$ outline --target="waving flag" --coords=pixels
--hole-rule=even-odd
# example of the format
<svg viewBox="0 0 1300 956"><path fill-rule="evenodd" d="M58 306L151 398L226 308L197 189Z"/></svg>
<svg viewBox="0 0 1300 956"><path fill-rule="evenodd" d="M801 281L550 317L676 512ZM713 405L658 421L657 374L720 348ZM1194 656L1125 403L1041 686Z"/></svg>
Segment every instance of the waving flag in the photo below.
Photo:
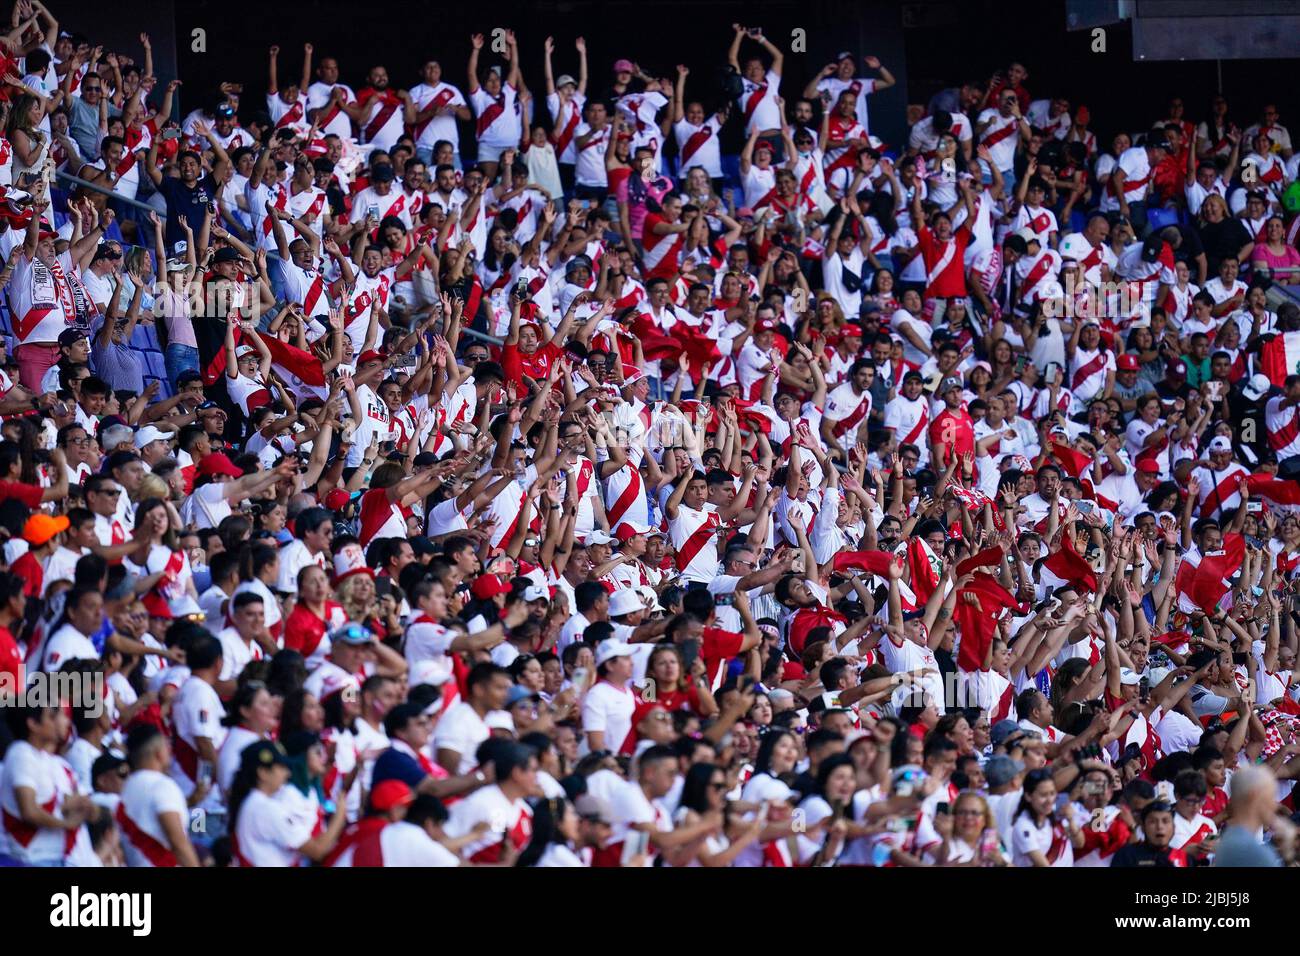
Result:
<svg viewBox="0 0 1300 956"><path fill-rule="evenodd" d="M1300 504L1300 482L1293 479L1278 479L1266 474L1250 475L1246 480L1247 486L1252 496L1266 498L1278 504L1293 505Z"/></svg>
<svg viewBox="0 0 1300 956"><path fill-rule="evenodd" d="M1223 547L1219 550L1201 555L1184 557L1175 578L1174 585L1178 600L1179 609L1185 613L1209 612L1215 609L1231 587L1229 578L1241 569L1244 556L1244 540L1240 534L1225 534L1223 538Z"/></svg>
<svg viewBox="0 0 1300 956"><path fill-rule="evenodd" d="M1067 585L1083 593L1095 592L1098 586L1095 571L1075 550L1068 534L1062 535L1060 549L1050 555L1042 564L1042 568L1053 576L1061 583L1056 586Z"/></svg>
<svg viewBox="0 0 1300 956"><path fill-rule="evenodd" d="M971 673L980 669L997 632L997 621L1003 610L1010 609L1022 614L1027 611L1008 591L989 574L977 572L967 586L959 590L954 611L954 620L959 630L958 668ZM971 604L968 597L973 597L979 604Z"/></svg>
<svg viewBox="0 0 1300 956"><path fill-rule="evenodd" d="M1300 330L1273 336L1260 350L1261 369L1275 386L1283 387L1286 378L1300 370Z"/></svg>

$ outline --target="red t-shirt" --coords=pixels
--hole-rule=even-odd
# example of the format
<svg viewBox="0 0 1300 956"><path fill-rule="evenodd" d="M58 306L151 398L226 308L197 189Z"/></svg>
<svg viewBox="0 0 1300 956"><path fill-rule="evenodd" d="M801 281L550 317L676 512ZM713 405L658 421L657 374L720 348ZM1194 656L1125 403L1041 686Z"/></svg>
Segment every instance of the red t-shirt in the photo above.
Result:
<svg viewBox="0 0 1300 956"><path fill-rule="evenodd" d="M964 255L972 233L964 223L960 228L956 229L947 242L940 242L928 227L922 227L917 233L919 246L927 274L926 298L966 297L967 291L965 276Z"/></svg>
<svg viewBox="0 0 1300 956"><path fill-rule="evenodd" d="M41 486L20 482L0 481L0 500L11 498L15 498L28 507L34 509L40 506L43 492Z"/></svg>
<svg viewBox="0 0 1300 956"><path fill-rule="evenodd" d="M705 661L708 679L711 685L717 684L717 677L727 665L730 659L738 654L743 643L743 634L712 627L705 627L703 631L700 655Z"/></svg>
<svg viewBox="0 0 1300 956"><path fill-rule="evenodd" d="M530 355L526 355L520 351L517 345L508 344L502 347L501 362L507 380L522 386L522 376L526 375L536 382L544 381L550 371L552 364L563 354L561 349L552 342L546 342Z"/></svg>
<svg viewBox="0 0 1300 956"><path fill-rule="evenodd" d="M305 658L309 658L316 649L328 629L327 621L320 618L304 604L299 603L285 620L283 642L284 649L297 651ZM332 602L327 602L325 608L326 616L331 612Z"/></svg>
<svg viewBox="0 0 1300 956"><path fill-rule="evenodd" d="M960 459L962 455L974 452L974 441L973 422L968 413L962 409L954 413L946 408L935 417L930 425L929 434L931 443L938 447L945 448L945 456L949 449Z"/></svg>
<svg viewBox="0 0 1300 956"><path fill-rule="evenodd" d="M43 567L29 550L19 557L11 566L10 571L24 580L23 594L28 598L40 598L43 588Z"/></svg>
<svg viewBox="0 0 1300 956"><path fill-rule="evenodd" d="M21 687L20 670L22 664L22 659L16 639L8 629L0 626L0 675L7 674L12 676L12 687Z"/></svg>

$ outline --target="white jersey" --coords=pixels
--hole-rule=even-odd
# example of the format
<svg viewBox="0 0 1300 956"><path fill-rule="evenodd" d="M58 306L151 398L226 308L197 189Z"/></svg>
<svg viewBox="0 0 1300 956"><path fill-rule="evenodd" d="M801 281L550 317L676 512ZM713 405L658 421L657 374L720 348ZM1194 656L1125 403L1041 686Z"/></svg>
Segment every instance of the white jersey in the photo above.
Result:
<svg viewBox="0 0 1300 956"><path fill-rule="evenodd" d="M442 115L436 115L416 124L416 146L432 148L439 140L451 142L454 153L459 153L459 138L457 118L453 111ZM417 114L431 105L450 108L468 105L461 91L456 87L443 81L433 86L421 82L409 91L415 105Z"/></svg>
<svg viewBox="0 0 1300 956"><path fill-rule="evenodd" d="M252 789L240 805L238 818L235 823L233 847L238 865L258 867L289 867L299 863L299 848L310 840L315 821L296 811L292 804L265 793L258 789Z"/></svg>
<svg viewBox="0 0 1300 956"><path fill-rule="evenodd" d="M718 569L717 533L713 530L719 527L721 523L715 506L706 502L702 510L696 510L679 503L677 517L668 519L669 534L675 550L678 567L684 581L707 582L717 575Z"/></svg>
<svg viewBox="0 0 1300 956"><path fill-rule="evenodd" d="M673 130L679 149L679 174L684 180L692 167L699 166L712 178L722 177L720 142L721 124L716 115L709 115L701 125L694 125L684 118L673 125Z"/></svg>
<svg viewBox="0 0 1300 956"><path fill-rule="evenodd" d="M835 76L829 76L819 81L816 88L821 95L826 109L832 109L842 93L848 90L856 95L855 109L857 120L865 130L869 131L867 97L875 91L877 84L876 80L869 78L853 78L847 81Z"/></svg>
<svg viewBox="0 0 1300 956"><path fill-rule="evenodd" d="M176 814L178 824L184 829L189 825L189 809L185 798L176 782L161 772L142 769L133 772L127 779L122 791L118 814L120 837L127 865L131 867L148 867L168 865L171 861L166 855L172 853L170 842L160 820L164 814Z"/></svg>
<svg viewBox="0 0 1300 956"><path fill-rule="evenodd" d="M336 105L316 116L315 120L320 135L337 135L346 142L352 140L352 128L351 121L347 114ZM323 109L330 100L334 89L341 89L343 101L349 104L355 104L356 100L355 92L345 84L327 84L317 81L309 87L307 93L309 111Z"/></svg>

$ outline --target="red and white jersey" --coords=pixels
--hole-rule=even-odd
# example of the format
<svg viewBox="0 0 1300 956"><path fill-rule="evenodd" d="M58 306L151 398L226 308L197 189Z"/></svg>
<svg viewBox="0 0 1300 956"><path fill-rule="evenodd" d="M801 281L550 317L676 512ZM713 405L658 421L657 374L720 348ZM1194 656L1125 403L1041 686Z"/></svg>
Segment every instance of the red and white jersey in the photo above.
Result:
<svg viewBox="0 0 1300 956"><path fill-rule="evenodd" d="M925 465L929 459L929 450L926 436L929 423L929 404L924 394L920 395L916 400L910 400L900 392L895 398L886 404L884 411L884 427L892 431L898 444L914 444L920 449L920 465Z"/></svg>
<svg viewBox="0 0 1300 956"><path fill-rule="evenodd" d="M307 136L312 124L307 120L308 97L305 93L301 93L292 103L286 103L279 94L268 94L266 100L269 114L275 129L290 129L300 136Z"/></svg>
<svg viewBox="0 0 1300 956"><path fill-rule="evenodd" d="M989 151L994 165L1000 170L1008 170L1014 166L1014 161L1019 135L1019 121L1015 115L1003 117L997 108L988 108L979 114L977 124L988 124L982 134L978 145L986 147Z"/></svg>
<svg viewBox="0 0 1300 956"><path fill-rule="evenodd" d="M842 93L847 90L857 95L855 108L857 120L865 130L869 128L867 98L876 88L876 80L868 78L854 78L847 81L833 75L819 81L816 88L822 96L827 109L832 109Z"/></svg>
<svg viewBox="0 0 1300 956"><path fill-rule="evenodd" d="M743 345L737 359L737 366L739 381L744 398L755 401L761 398L764 380L768 374L779 377L779 365L782 359L779 352L774 349L766 351L758 348L750 338Z"/></svg>
<svg viewBox="0 0 1300 956"><path fill-rule="evenodd" d="M607 519L611 528L615 528L619 522L648 523L649 507L644 483L638 469L629 462L605 480L605 503Z"/></svg>
<svg viewBox="0 0 1300 956"><path fill-rule="evenodd" d="M440 139L451 143L455 152L459 153L459 136L457 120L454 113L445 113L416 123L415 132L417 146L432 148ZM445 82L439 82L436 86L420 83L409 91L414 102L417 114L432 105L450 108L468 105L461 91L456 87Z"/></svg>
<svg viewBox="0 0 1300 956"><path fill-rule="evenodd" d="M1125 448L1135 464L1147 459L1155 460L1162 476L1169 474L1169 443L1167 437L1149 446L1146 445L1147 439L1164 425L1163 420L1158 420L1153 424L1149 424L1136 416L1128 425L1125 432Z"/></svg>
<svg viewBox="0 0 1300 956"><path fill-rule="evenodd" d="M246 376L241 373L235 378L227 377L226 382L227 390L234 402L238 405L245 417L249 416L255 409L271 403L272 395L264 382Z"/></svg>
<svg viewBox="0 0 1300 956"><path fill-rule="evenodd" d="M644 222L642 241L645 252L643 260L647 279L654 277L671 278L678 270L681 252L684 243L685 233L681 231L675 231L658 234L652 229L655 225L668 222L665 218L657 213L647 213Z"/></svg>
<svg viewBox="0 0 1300 956"><path fill-rule="evenodd" d="M400 219L409 231L412 226L412 211L409 207L409 202L400 184L393 184L386 195L380 195L372 185L353 196L349 222L354 223L365 220L371 209L375 209L379 222L390 215Z"/></svg>
<svg viewBox="0 0 1300 956"><path fill-rule="evenodd" d="M913 693L916 689L924 690L933 701L940 714L944 713L945 703L943 683L936 657L930 648L905 637L900 642L893 635L887 635L886 639L880 642L879 648L884 664L893 673L903 673L927 669L934 672L926 675L915 685L901 685L894 695L895 706L914 700Z"/></svg>
<svg viewBox="0 0 1300 956"><path fill-rule="evenodd" d="M632 731L632 721L636 703L632 690L627 687L618 687L603 678L597 682L584 697L582 705L582 727L584 735L595 732L602 733L605 749L616 753L620 752Z"/></svg>
<svg viewBox="0 0 1300 956"><path fill-rule="evenodd" d="M1198 505L1198 517L1203 518L1221 519L1223 512L1237 509L1241 505L1240 484L1243 478L1248 478L1251 473L1238 462L1230 462L1224 470L1216 471L1209 467L1196 468L1194 474L1200 485L1200 493Z"/></svg>
<svg viewBox="0 0 1300 956"><path fill-rule="evenodd" d="M192 793L197 777L199 758L195 740L201 737L211 740L214 750L219 751L228 730L220 723L226 712L214 688L198 677L191 675L186 679L173 703L172 713L173 727L173 763L170 774L186 796Z"/></svg>
<svg viewBox="0 0 1300 956"><path fill-rule="evenodd" d="M583 121L575 131L575 183L595 187L606 187L608 181L605 160L611 129L608 125L596 131ZM589 136L580 147L577 143L578 137Z"/></svg>
<svg viewBox="0 0 1300 956"><path fill-rule="evenodd" d="M62 797L67 790L67 783L58 779L60 775L67 775L66 765L52 754L36 748L25 741L20 740L12 743L5 754L0 780L0 814L3 820L3 846L7 854L26 864L48 864L61 862L71 850L78 834L83 828L71 831L61 829L32 826L22 821L16 795L18 787L33 790L36 804L47 813L62 819Z"/></svg>
<svg viewBox="0 0 1300 956"><path fill-rule="evenodd" d="M1285 405L1285 396L1279 395L1268 400L1265 411L1266 427L1270 445L1279 461L1300 454L1300 405Z"/></svg>
<svg viewBox="0 0 1300 956"><path fill-rule="evenodd" d="M722 174L719 136L722 125L716 115L710 115L698 127L684 118L673 125L673 130L679 149L679 174L684 180L692 166L701 166L711 178L721 178Z"/></svg>
<svg viewBox="0 0 1300 956"><path fill-rule="evenodd" d="M1145 199L1153 171L1150 166L1145 147L1137 146L1124 151L1117 159L1117 166L1124 171L1125 177L1123 192L1125 201L1131 203ZM1102 212L1120 208L1113 177L1108 183L1101 204Z"/></svg>
<svg viewBox="0 0 1300 956"><path fill-rule="evenodd" d="M418 675L417 683L427 683L441 685L444 690L442 710L446 710L455 699L448 696L447 691L454 691L456 687L455 681L447 682L453 675L453 663L449 653L452 642L458 634L422 613L408 625L404 639L403 650L412 679Z"/></svg>
<svg viewBox="0 0 1300 956"><path fill-rule="evenodd" d="M742 90L737 102L745 122L745 132L747 136L755 128L761 131L779 129L781 125L781 113L776 101L782 76L774 71L768 70L763 81L756 83L747 78L741 77Z"/></svg>
<svg viewBox="0 0 1300 956"><path fill-rule="evenodd" d="M774 192L776 168L771 166L765 168L761 168L755 164L742 174L742 182L744 198L744 206L753 209L766 197ZM718 279L723 275L720 271Z"/></svg>
<svg viewBox="0 0 1300 956"><path fill-rule="evenodd" d="M1056 296L1060 290L1058 278L1062 263L1059 253L1054 250L1044 246L1037 257L1031 260L1029 256L1021 257L1014 266L1019 282L1020 302L1026 305L1047 300Z"/></svg>
<svg viewBox="0 0 1300 956"><path fill-rule="evenodd" d="M845 448L850 448L857 440L858 429L870 414L872 403L870 390L856 393L851 382L846 381L832 390L828 397L824 415L825 419L833 422L832 432Z"/></svg>
<svg viewBox="0 0 1300 956"><path fill-rule="evenodd" d="M258 642L251 639L245 640L234 627L224 627L216 636L222 645L223 663L220 679L224 681L237 679L247 665L264 658L264 650ZM241 586L244 590L256 592L253 582L244 582ZM279 624L279 604L273 600L269 603L275 610ZM242 592L237 588L232 598L230 608L234 607L234 599ZM268 606L266 615L269 621L271 613Z"/></svg>
<svg viewBox="0 0 1300 956"><path fill-rule="evenodd" d="M717 528L722 524L715 506L706 502L702 510L696 510L679 503L677 518L668 518L668 530L676 555L676 563L683 579L689 581L708 582L718 574Z"/></svg>
<svg viewBox="0 0 1300 956"><path fill-rule="evenodd" d="M1019 207L1016 217L1010 229L1015 232L1026 226L1032 229L1037 237L1042 247L1047 248L1049 235L1058 231L1058 223L1054 212L1046 207L1030 208L1027 203Z"/></svg>
<svg viewBox="0 0 1300 956"><path fill-rule="evenodd" d="M558 131L550 136L558 162L572 164L576 161L575 133L581 122L581 115L586 102L586 96L576 91L566 99L556 93L550 93L547 97L547 107Z"/></svg>
<svg viewBox="0 0 1300 956"><path fill-rule="evenodd" d="M228 154L238 149L246 147L252 148L256 145L251 134L241 127L235 125L229 134L222 136L214 127L212 131L213 135ZM206 146L206 142L200 142L195 145Z"/></svg>
<svg viewBox="0 0 1300 956"><path fill-rule="evenodd" d="M934 131L933 116L927 116L914 125L909 135L908 145L928 161L934 159L941 134ZM952 123L948 133L960 142L969 142L972 138L972 129L968 118L964 113L950 112Z"/></svg>
<svg viewBox="0 0 1300 956"><path fill-rule="evenodd" d="M1069 387L1078 403L1085 404L1103 390L1108 374L1113 374L1116 370L1116 362L1113 352L1103 347L1093 351L1078 346L1070 363L1070 372Z"/></svg>
<svg viewBox="0 0 1300 956"><path fill-rule="evenodd" d="M129 867L165 867L176 866L177 862L161 820L162 814L176 814L178 824L185 830L189 824L189 809L185 798L175 781L159 771L142 769L133 772L126 780L115 816L117 821L126 862Z"/></svg>
<svg viewBox="0 0 1300 956"><path fill-rule="evenodd" d="M358 95L357 102L365 108L360 125L360 141L373 149L390 150L404 131L404 106L394 90L377 91L371 88L365 88Z"/></svg>
<svg viewBox="0 0 1300 956"><path fill-rule="evenodd" d="M363 547L368 547L370 542L378 538L407 538L407 526L400 503L389 500L387 489L372 488L361 497L360 516L360 524L358 539Z"/></svg>
<svg viewBox="0 0 1300 956"><path fill-rule="evenodd" d="M1114 855L1127 841L1130 831L1120 816L1120 809L1116 806L1106 806L1098 810L1100 828L1094 825L1085 808L1075 805L1075 819L1085 832L1086 843L1074 860L1074 867L1108 867L1112 865Z"/></svg>
<svg viewBox="0 0 1300 956"><path fill-rule="evenodd" d="M1169 845L1174 849L1182 849L1193 846L1218 833L1216 824L1209 818L1199 812L1189 819L1176 812L1174 816L1174 833Z"/></svg>
<svg viewBox="0 0 1300 956"><path fill-rule="evenodd" d="M444 832L451 838L467 836L473 832L476 824L489 823L489 829L480 837L463 848L462 855L475 863L492 863L500 859L503 841L507 839L516 850L521 850L532 837L532 810L525 800L508 798L495 783L476 791L450 807L448 820L444 825Z"/></svg>
<svg viewBox="0 0 1300 956"><path fill-rule="evenodd" d="M327 210L327 198L325 192L313 185L294 194L290 184L286 184L282 187L287 196L287 207L290 214L299 219L305 219L318 236L324 236L324 216ZM286 239L291 242L296 234L291 226L285 225Z"/></svg>
<svg viewBox="0 0 1300 956"><path fill-rule="evenodd" d="M265 867L295 867L299 861L298 849L310 840L316 821L296 811L292 804L265 793L258 789L252 789L239 807L239 815L234 827L232 846L238 866Z"/></svg>
<svg viewBox="0 0 1300 956"><path fill-rule="evenodd" d="M322 318L328 315L330 302L326 292L326 281L323 273L317 268L303 269L290 260L283 260L281 264L286 299L301 306L305 315L309 318Z"/></svg>
<svg viewBox="0 0 1300 956"><path fill-rule="evenodd" d="M53 264L48 266L37 258L20 254L7 290L12 309L12 328L18 345L33 343L55 344L60 334L76 323L77 311L72 284L74 280L71 256L66 252L57 257Z"/></svg>
<svg viewBox="0 0 1300 956"><path fill-rule="evenodd" d="M856 160L858 149L854 142L867 137L866 129L855 120L847 120L835 114L829 121L828 132L828 142L841 142L846 144L836 147L826 147L824 158L824 168L827 173L842 168L851 167Z"/></svg>
<svg viewBox="0 0 1300 956"><path fill-rule="evenodd" d="M359 352L364 342L369 326L372 305L377 301L381 310L386 310L394 269L382 269L376 276L369 276L363 270L357 273L351 295L348 300L344 316L346 324L345 331L352 343L354 350Z"/></svg>
<svg viewBox="0 0 1300 956"><path fill-rule="evenodd" d="M350 118L336 104L315 117L315 122L321 135L337 135L345 141L352 141L352 127ZM355 92L345 84L327 84L318 81L312 84L307 90L308 110L322 110L330 100L334 89L337 88L343 91L343 101L353 105L357 100Z"/></svg>
<svg viewBox="0 0 1300 956"><path fill-rule="evenodd" d="M521 126L517 106L517 91L512 85L504 82L497 97L490 96L482 86L471 92L469 99L475 116L476 137L479 143L495 147L505 147L517 145L521 137Z"/></svg>

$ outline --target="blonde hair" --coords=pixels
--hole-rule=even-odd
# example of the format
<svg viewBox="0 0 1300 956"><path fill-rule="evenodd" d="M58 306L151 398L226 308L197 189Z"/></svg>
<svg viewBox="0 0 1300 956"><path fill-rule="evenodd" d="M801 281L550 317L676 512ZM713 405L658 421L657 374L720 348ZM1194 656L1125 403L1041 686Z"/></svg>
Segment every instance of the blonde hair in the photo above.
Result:
<svg viewBox="0 0 1300 956"><path fill-rule="evenodd" d="M1211 193L1202 202L1200 213L1200 220L1206 221L1206 210L1212 205L1219 207L1225 219L1229 217L1229 211L1226 202L1222 197L1215 193Z"/></svg>
<svg viewBox="0 0 1300 956"><path fill-rule="evenodd" d="M978 803L983 815L982 829L996 829L997 825L991 809L985 797L976 791L966 790L960 793L953 803L952 810L955 814L960 803L964 800L972 800Z"/></svg>

